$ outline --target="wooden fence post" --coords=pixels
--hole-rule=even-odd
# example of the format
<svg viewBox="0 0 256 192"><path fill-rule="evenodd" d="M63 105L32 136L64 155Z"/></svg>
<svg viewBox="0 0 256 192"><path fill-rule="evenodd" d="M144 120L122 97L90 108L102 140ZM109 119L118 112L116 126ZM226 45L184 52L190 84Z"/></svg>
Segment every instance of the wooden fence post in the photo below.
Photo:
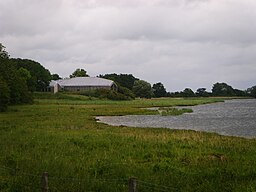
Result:
<svg viewBox="0 0 256 192"><path fill-rule="evenodd" d="M137 192L137 183L136 178L130 178L129 181L129 192Z"/></svg>
<svg viewBox="0 0 256 192"><path fill-rule="evenodd" d="M41 182L42 192L48 192L49 189L48 184L48 173L46 172L45 171L42 175Z"/></svg>

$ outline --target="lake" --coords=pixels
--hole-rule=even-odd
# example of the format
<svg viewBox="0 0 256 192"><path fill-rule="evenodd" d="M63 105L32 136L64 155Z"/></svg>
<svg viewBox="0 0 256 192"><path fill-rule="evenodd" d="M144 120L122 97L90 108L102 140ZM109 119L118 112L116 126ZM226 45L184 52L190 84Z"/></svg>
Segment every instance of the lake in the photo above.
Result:
<svg viewBox="0 0 256 192"><path fill-rule="evenodd" d="M236 136L250 138L256 138L256 99L237 99L233 100L227 100L221 103L217 103L187 107L193 109L193 113L189 113L178 116L145 115L110 116L104 117L97 117L100 122L116 126L143 127L160 128L181 129L201 131L210 132L214 132L223 135Z"/></svg>

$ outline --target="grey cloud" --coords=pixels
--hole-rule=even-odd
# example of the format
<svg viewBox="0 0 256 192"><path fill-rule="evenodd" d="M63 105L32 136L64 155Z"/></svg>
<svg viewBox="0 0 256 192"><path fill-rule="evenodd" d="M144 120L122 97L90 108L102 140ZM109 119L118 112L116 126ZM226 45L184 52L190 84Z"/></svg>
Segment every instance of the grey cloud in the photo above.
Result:
<svg viewBox="0 0 256 192"><path fill-rule="evenodd" d="M256 70L254 62L256 49L256 2L248 0L242 1L238 0L228 1L217 0L213 1L201 0L133 0L129 1L123 0L108 0L104 1L94 0L81 1L57 0L38 1L34 0L14 0L0 1L0 39L12 56L34 59L40 62L53 72L58 73L62 76L68 76L76 67L84 68L92 75L115 72L120 73L132 73L136 76L154 83L160 81L164 83L169 90L181 90L186 87L196 88L200 86L210 89L211 85L217 81L225 81L235 85L240 88L244 86L251 86L255 81L254 75Z"/></svg>
<svg viewBox="0 0 256 192"><path fill-rule="evenodd" d="M106 7L139 7L166 6L178 6L185 5L183 6L193 5L197 5L200 3L208 2L210 0L128 0L130 1L124 0L87 0L89 1L84 1L74 2L73 5L78 6L84 8Z"/></svg>

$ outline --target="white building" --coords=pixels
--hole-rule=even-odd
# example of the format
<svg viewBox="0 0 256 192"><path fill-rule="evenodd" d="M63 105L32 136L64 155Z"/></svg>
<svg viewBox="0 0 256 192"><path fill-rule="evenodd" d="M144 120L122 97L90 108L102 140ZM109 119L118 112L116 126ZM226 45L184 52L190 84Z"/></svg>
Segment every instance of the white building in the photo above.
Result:
<svg viewBox="0 0 256 192"><path fill-rule="evenodd" d="M115 82L114 81L102 78L94 77L77 77L73 78L63 79L52 81L50 83L49 88L52 92L56 93L60 91L79 92L91 90L100 89L116 90L117 88L117 86Z"/></svg>

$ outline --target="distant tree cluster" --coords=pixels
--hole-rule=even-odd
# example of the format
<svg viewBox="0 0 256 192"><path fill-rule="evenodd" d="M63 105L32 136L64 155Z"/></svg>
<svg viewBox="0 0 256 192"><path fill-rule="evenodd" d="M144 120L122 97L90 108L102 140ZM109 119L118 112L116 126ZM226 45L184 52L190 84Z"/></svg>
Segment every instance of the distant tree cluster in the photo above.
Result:
<svg viewBox="0 0 256 192"><path fill-rule="evenodd" d="M0 111L5 111L10 104L32 103L32 91L41 91L45 89L48 85L51 78L49 71L45 69L42 65L34 61L25 59L17 59L9 58L9 55L4 46L0 42Z"/></svg>
<svg viewBox="0 0 256 192"><path fill-rule="evenodd" d="M50 70L45 69L41 64L32 60L25 59L21 59L17 58L19 59L10 59L10 60L14 65L17 70L22 71L23 71L23 76L26 78L29 91L33 92L36 91L44 91L47 87L49 84L50 79L51 81L51 75L49 71Z"/></svg>
<svg viewBox="0 0 256 192"><path fill-rule="evenodd" d="M256 86L251 87L244 91L242 90L235 89L231 86L225 83L215 83L212 88L212 92L208 92L206 88L202 87L197 89L195 93L191 88L186 88L180 92L167 92L165 86L160 82L156 83L151 86L151 84L145 81L135 77L131 74L112 74L100 75L100 77L108 79L115 81L118 85L120 92L125 94L129 93L130 96L134 94L134 97L148 98L157 97L155 98L162 97L198 97L221 96L242 96L240 97L247 96L256 97Z"/></svg>
<svg viewBox="0 0 256 192"><path fill-rule="evenodd" d="M75 70L70 76L70 78L79 77L87 77L90 76L86 73L88 72L83 69L79 69L79 68Z"/></svg>
<svg viewBox="0 0 256 192"><path fill-rule="evenodd" d="M153 94L153 90L150 83L147 82L143 80L138 80L134 82L134 84L133 89L132 89L134 93L137 97L146 98L152 98Z"/></svg>
<svg viewBox="0 0 256 192"><path fill-rule="evenodd" d="M141 80L135 77L131 74L116 74L115 73L111 74L99 75L99 77L109 79L114 81L118 86L118 92L124 94L124 95L130 97L128 98L134 99L135 97L148 98L152 98L153 96L153 89L150 83L147 82L143 80Z"/></svg>
<svg viewBox="0 0 256 192"><path fill-rule="evenodd" d="M163 84L160 82L153 84L153 86L148 82L144 80L140 80L140 79L135 77L131 74L116 74L115 73L111 74L99 75L99 77L109 79L115 81L115 82L118 86L118 91L123 94L129 97L134 99L136 97L145 98L160 97L164 97L168 96L168 94Z"/></svg>
<svg viewBox="0 0 256 192"><path fill-rule="evenodd" d="M153 88L152 86L153 90L153 96L156 97L164 97L168 96L166 90L164 86L161 82L157 82L159 83L153 84Z"/></svg>
<svg viewBox="0 0 256 192"><path fill-rule="evenodd" d="M136 96L133 91L132 92L133 86L135 81L140 80L136 78L132 75L130 74L116 74L115 73L111 74L99 75L100 78L103 78L111 80L115 82L118 86L118 92L121 94L125 95L127 98L134 99Z"/></svg>
<svg viewBox="0 0 256 192"><path fill-rule="evenodd" d="M99 77L108 79L114 81L118 85L126 88L130 90L132 90L135 81L139 80L140 79L136 78L131 74L119 74L119 75L114 73L112 74L99 75Z"/></svg>
<svg viewBox="0 0 256 192"><path fill-rule="evenodd" d="M245 96L256 97L255 94L256 90L256 86L255 86L243 91L244 90L235 89L231 86L225 83L220 83L218 82L214 84L213 83L212 92L208 92L207 93L206 88L198 88L196 92L192 92L194 91L189 88L185 88L183 91L179 92L176 92L168 94L169 96L174 97L207 97L211 96L216 97L230 97L234 96L243 97Z"/></svg>
<svg viewBox="0 0 256 192"><path fill-rule="evenodd" d="M256 98L256 86L254 86L252 87L247 89L246 92L249 96Z"/></svg>
<svg viewBox="0 0 256 192"><path fill-rule="evenodd" d="M57 80L62 79L58 74L51 74L51 80Z"/></svg>

